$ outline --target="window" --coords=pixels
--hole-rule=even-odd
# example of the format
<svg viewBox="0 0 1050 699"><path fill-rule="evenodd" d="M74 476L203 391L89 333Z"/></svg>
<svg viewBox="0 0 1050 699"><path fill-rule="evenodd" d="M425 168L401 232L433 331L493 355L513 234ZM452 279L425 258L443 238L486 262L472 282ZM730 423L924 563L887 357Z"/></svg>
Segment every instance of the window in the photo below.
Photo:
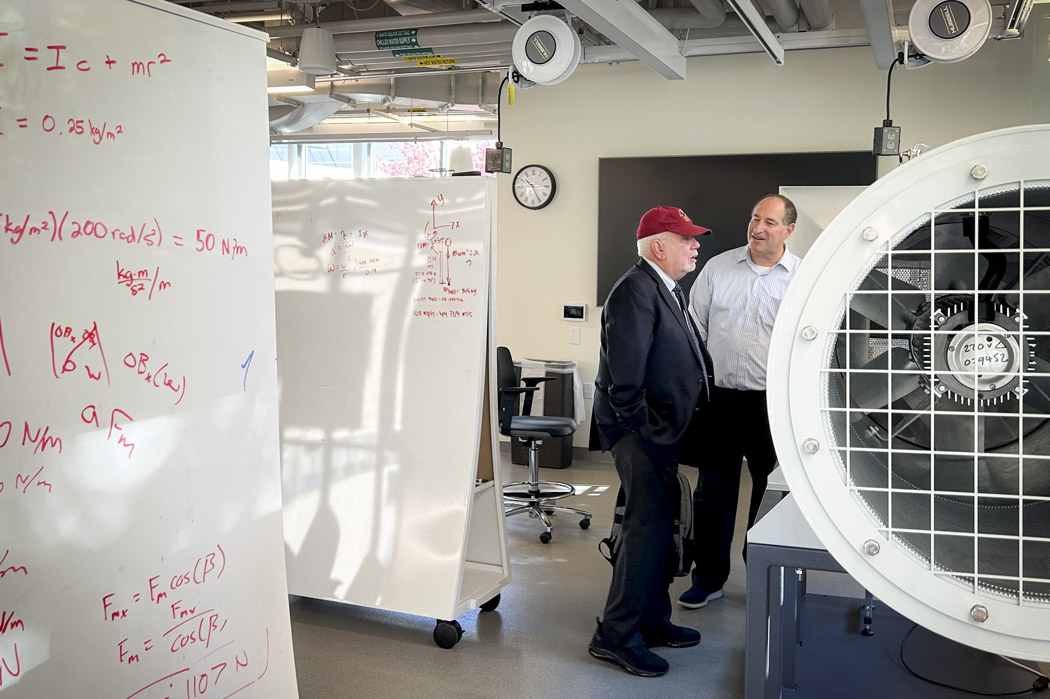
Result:
<svg viewBox="0 0 1050 699"><path fill-rule="evenodd" d="M315 180L336 179L440 176L449 172L451 155L454 150L461 151L464 146L469 149L472 169L484 173L485 149L494 147L494 140L479 141L428 140L424 141L286 144L274 144L270 146L270 172L272 181L299 179ZM455 165L461 169L465 166L460 162Z"/></svg>

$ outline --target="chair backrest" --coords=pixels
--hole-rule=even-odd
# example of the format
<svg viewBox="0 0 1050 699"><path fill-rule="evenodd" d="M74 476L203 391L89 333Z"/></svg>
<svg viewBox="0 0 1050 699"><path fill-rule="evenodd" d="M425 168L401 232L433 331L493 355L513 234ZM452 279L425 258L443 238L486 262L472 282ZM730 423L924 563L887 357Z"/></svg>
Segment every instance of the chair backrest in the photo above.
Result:
<svg viewBox="0 0 1050 699"><path fill-rule="evenodd" d="M518 383L515 374L512 356L508 348L500 345L497 349L497 376L498 388L503 389L516 387Z"/></svg>

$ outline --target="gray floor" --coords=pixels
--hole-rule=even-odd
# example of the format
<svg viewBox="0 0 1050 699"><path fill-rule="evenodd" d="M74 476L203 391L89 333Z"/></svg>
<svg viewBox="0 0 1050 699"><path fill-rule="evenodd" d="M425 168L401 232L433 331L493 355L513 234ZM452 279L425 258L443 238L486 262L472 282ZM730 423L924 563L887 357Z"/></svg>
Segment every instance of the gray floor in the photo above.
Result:
<svg viewBox="0 0 1050 699"><path fill-rule="evenodd" d="M432 639L434 620L304 599L294 600L291 607L293 643L301 699L450 697L604 697L681 697L730 698L743 696L744 626L744 570L739 557L734 557L734 569L722 599L701 610L686 610L675 605L674 622L700 629L704 639L696 648L659 650L671 665L670 673L659 679L634 678L616 667L589 657L586 648L608 591L611 567L597 552L597 542L609 533L617 480L612 463L587 457L577 458L569 469L543 471L540 476L588 487L583 495L566 501L593 512L592 528L581 531L574 516L556 515L553 541L547 545L539 543L540 524L522 514L508 520L508 541L512 562L512 583L503 589L498 609L492 612L471 611L459 619L465 630L464 638L451 650L438 649ZM504 481L523 479L526 468L512 464L504 454ZM688 578L678 578L672 588L673 598L688 587ZM694 481L696 469L683 468Z"/></svg>

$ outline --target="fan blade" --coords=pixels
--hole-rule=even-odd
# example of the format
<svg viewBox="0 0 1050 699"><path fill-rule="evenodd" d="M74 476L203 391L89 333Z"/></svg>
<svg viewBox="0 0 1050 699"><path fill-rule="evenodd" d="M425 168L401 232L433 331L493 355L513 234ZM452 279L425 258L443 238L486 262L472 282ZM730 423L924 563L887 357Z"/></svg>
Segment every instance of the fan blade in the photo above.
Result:
<svg viewBox="0 0 1050 699"><path fill-rule="evenodd" d="M1050 380L1050 376L1029 376L1025 384L1028 390L1024 395L1024 412L1029 413L1050 414ZM1039 373L1050 374L1050 362L1037 356L1034 363L1033 373Z"/></svg>
<svg viewBox="0 0 1050 699"><path fill-rule="evenodd" d="M956 253L946 253L937 257L936 267L934 277L934 289L939 290L972 290L974 286L974 256Z"/></svg>
<svg viewBox="0 0 1050 699"><path fill-rule="evenodd" d="M1050 297L1046 294L1025 294L1024 311L1027 318L1027 325L1029 329L1039 331L1050 330ZM1050 291L1050 265L1035 272L1030 272L1023 278L1023 284L1026 291Z"/></svg>
<svg viewBox="0 0 1050 699"><path fill-rule="evenodd" d="M850 373L850 396L855 407L869 411L879 410L899 399L904 398L920 388L919 374L892 373L887 387L887 377L885 373ZM912 361L910 352L904 347L895 347L888 353L883 353L864 365L861 369L889 369L891 372L918 371L919 367ZM853 413L853 422L864 416L859 413Z"/></svg>
<svg viewBox="0 0 1050 699"><path fill-rule="evenodd" d="M891 293L888 300L881 295L872 295L864 294L852 297L850 307L867 318L887 329L906 329L911 327L916 319L915 313L904 305L896 295ZM887 276L880 271L872 270L858 287L857 291L885 291L890 289ZM913 285L895 278L893 284L894 291L914 292L919 290Z"/></svg>
<svg viewBox="0 0 1050 699"><path fill-rule="evenodd" d="M1050 290L1050 266L1045 266L1037 271L1029 270L1024 277L1024 285L1026 289L1033 290Z"/></svg>
<svg viewBox="0 0 1050 699"><path fill-rule="evenodd" d="M975 440L975 421L972 416L960 415L958 416L945 416L937 420L934 437L935 449L939 451L964 452L983 452L985 448L984 441L984 418L978 416L977 420L976 441ZM951 400L945 398L941 400Z"/></svg>

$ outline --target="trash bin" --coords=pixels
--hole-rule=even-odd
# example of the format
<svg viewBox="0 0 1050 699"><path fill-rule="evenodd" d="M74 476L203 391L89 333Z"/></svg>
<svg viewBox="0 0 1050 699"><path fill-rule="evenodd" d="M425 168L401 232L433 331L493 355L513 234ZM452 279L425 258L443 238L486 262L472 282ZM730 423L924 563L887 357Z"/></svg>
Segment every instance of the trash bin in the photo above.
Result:
<svg viewBox="0 0 1050 699"><path fill-rule="evenodd" d="M576 387L579 383L576 363L571 361L537 360L515 360L515 374L519 381L522 376L545 376L554 380L540 383L540 390L533 397L532 415L575 417ZM545 468L565 468L571 466L573 435L557 437L544 440L539 446L539 466ZM528 465L528 450L520 440L513 439L511 447L512 463L522 465ZM582 428L578 420L577 429Z"/></svg>

